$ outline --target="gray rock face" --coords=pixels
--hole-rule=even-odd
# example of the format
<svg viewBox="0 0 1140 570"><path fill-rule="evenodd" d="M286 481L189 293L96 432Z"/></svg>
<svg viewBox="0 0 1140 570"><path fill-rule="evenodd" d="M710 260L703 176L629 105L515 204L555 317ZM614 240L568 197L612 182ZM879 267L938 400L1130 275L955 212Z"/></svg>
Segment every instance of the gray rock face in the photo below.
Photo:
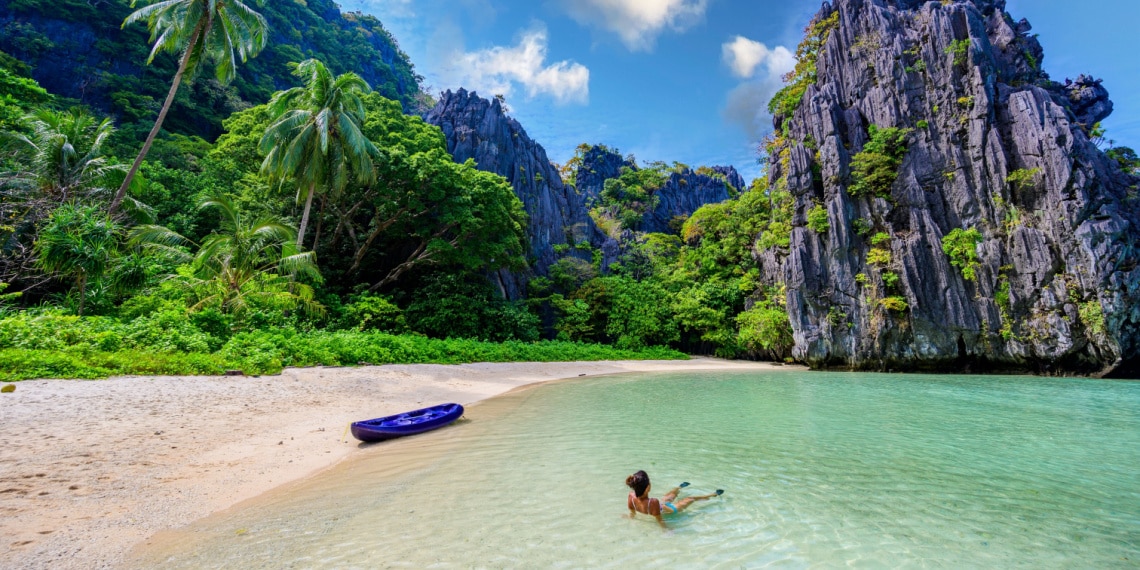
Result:
<svg viewBox="0 0 1140 570"><path fill-rule="evenodd" d="M679 233L679 225L701 207L707 204L723 202L746 187L744 180L731 165L730 167L713 167L716 176L701 173L688 169L672 173L664 185L654 193L657 203L654 209L643 217L641 230L645 232L666 233Z"/></svg>
<svg viewBox="0 0 1140 570"><path fill-rule="evenodd" d="M1060 86L1039 70L1044 53L1026 21L1015 22L1004 12L1005 0L959 0L949 3L908 0L839 0L823 6L820 18L839 12L839 23L819 52L817 79L792 117L774 117L777 126L787 121L787 153L770 159L769 174L773 185L785 183L796 201L791 247L757 252L768 284L785 283L796 357L816 367L944 370L1010 369L1055 374L1069 373L1135 375L1140 354L1140 219L1135 193L1138 180L1125 174L1090 141L1087 128L1112 112L1107 90L1087 76ZM864 147L870 126L910 128L909 147L888 200L849 194L851 158ZM957 228L975 228L982 233L975 280L967 280L942 249L943 237ZM877 268L866 261L872 245L854 230L858 217L874 222L874 231L889 234L890 266ZM806 211L816 203L826 204L831 230L821 235L806 227ZM881 302L888 297L905 298L907 310L890 310ZM965 62L948 50L954 41L969 43ZM887 272L899 276L897 286L882 281ZM1017 172L1024 181L1008 181Z"/></svg>
<svg viewBox="0 0 1140 570"><path fill-rule="evenodd" d="M492 278L506 298L514 300L525 297L527 281L535 275L547 275L550 267L561 257L571 256L591 261L591 251L575 248L575 244L588 244L592 247L601 247L606 238L598 229L589 215L583 199L572 187L563 183L559 173L548 158L545 149L530 138L518 122L504 113L498 100L490 101L461 89L457 92L448 91L425 118L427 122L439 126L446 136L449 151L459 163L473 158L479 169L504 176L510 183L529 217L527 232L530 249L530 271L521 273L498 271Z"/></svg>
<svg viewBox="0 0 1140 570"><path fill-rule="evenodd" d="M653 193L657 205L643 216L640 231L648 233L677 233L677 220L681 222L702 206L727 200L746 187L746 182L733 167L718 166L699 172L687 168L670 174L663 186ZM623 168L638 169L636 165L624 159L620 154L602 146L593 146L584 153L581 164L576 173L576 185L579 193L585 196L588 206L600 201L606 180L619 177Z"/></svg>
<svg viewBox="0 0 1140 570"><path fill-rule="evenodd" d="M624 159L620 154L600 145L596 145L589 148L582 157L582 162L575 175L575 182L578 192L586 198L587 204L593 204L600 201L602 191L606 180L619 177L623 167L637 168L634 164Z"/></svg>

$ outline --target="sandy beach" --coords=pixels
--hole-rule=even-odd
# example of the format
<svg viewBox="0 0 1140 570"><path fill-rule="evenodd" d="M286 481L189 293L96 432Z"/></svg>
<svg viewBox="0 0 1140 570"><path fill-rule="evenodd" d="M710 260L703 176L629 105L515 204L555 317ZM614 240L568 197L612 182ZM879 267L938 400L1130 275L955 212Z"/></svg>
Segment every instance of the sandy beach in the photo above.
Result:
<svg viewBox="0 0 1140 570"><path fill-rule="evenodd" d="M397 365L373 367L288 369L276 377L129 377L98 381L46 380L20 382L15 393L0 394L0 525L0 568L116 568L130 548L157 532L178 528L284 484L313 475L357 453L383 453L383 449L361 449L353 438L342 439L347 422L449 401L470 404L530 384L567 378L629 372L749 369L770 369L775 365L707 359L684 361L649 361L444 365Z"/></svg>

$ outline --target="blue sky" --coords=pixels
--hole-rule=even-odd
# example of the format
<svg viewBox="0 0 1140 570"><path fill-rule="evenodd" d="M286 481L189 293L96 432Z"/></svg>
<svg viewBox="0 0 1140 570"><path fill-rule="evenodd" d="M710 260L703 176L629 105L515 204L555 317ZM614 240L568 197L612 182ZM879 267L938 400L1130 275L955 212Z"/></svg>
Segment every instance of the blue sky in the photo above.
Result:
<svg viewBox="0 0 1140 570"><path fill-rule="evenodd" d="M639 161L659 160L697 165L734 165L748 179L760 174L754 147L771 122L762 113L781 73L791 64L790 54L820 2L799 0L339 0L343 8L375 14L392 31L434 93L463 86L486 97L504 93L512 113L558 163L569 159L579 143L602 143L636 155ZM1008 9L1015 18L1029 18L1046 49L1045 68L1056 81L1085 72L1104 79L1117 108L1105 125L1118 144L1140 147L1140 96L1140 34L1130 28L1140 21L1140 0L1008 0Z"/></svg>

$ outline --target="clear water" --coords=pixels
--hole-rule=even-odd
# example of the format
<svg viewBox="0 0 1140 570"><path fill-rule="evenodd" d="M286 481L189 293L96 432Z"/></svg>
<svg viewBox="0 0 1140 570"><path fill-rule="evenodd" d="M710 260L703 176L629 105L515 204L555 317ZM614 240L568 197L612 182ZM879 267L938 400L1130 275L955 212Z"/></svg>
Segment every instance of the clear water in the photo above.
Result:
<svg viewBox="0 0 1140 570"><path fill-rule="evenodd" d="M348 465L165 537L140 555L139 565L181 568L470 568L534 567L551 568L748 568L771 567L1140 568L1140 383L1010 377L961 377L773 372L617 376L543 385L475 406L459 424L418 438L367 447ZM650 473L656 497L680 481L692 481L694 493L723 487L727 493L670 519L667 531L646 517L627 518L625 477L639 468Z"/></svg>

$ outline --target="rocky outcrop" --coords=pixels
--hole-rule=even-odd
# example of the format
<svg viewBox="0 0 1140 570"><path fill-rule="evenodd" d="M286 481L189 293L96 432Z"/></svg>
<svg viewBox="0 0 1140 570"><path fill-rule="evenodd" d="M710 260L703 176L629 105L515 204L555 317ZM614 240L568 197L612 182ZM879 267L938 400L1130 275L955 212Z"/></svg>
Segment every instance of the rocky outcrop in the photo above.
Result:
<svg viewBox="0 0 1140 570"><path fill-rule="evenodd" d="M668 233L679 233L680 226L698 209L707 204L722 202L737 194L746 187L744 180L733 167L718 167L710 168L707 172L698 172L687 168L671 174L664 185L654 193L657 205L643 217L641 230L645 232Z"/></svg>
<svg viewBox="0 0 1140 570"><path fill-rule="evenodd" d="M918 1L914 0L839 0L822 6L817 22L838 12L838 22L818 52L818 78L791 115L773 118L781 137L768 164L773 190L786 187L795 200L791 247L757 252L769 284L785 284L796 358L818 367L960 371L990 369L1030 370L1044 373L1135 374L1140 353L1140 221L1135 180L1091 143L1089 129L1113 110L1104 87L1086 76L1065 84L1054 83L1040 70L1044 54L1026 21L1015 22L1005 11L1005 0ZM888 198L852 194L852 158L865 147L870 126L909 128L908 148ZM980 231L975 276L970 280L943 250L943 238L958 228ZM817 203L826 206L830 228L821 234L806 226L806 213ZM890 239L873 246L869 237L881 232Z"/></svg>
<svg viewBox="0 0 1140 570"><path fill-rule="evenodd" d="M547 275L550 267L561 257L571 256L592 261L591 248L600 248L606 239L591 219L583 199L572 187L563 183L558 170L548 159L545 149L530 138L518 122L505 114L499 101L480 98L477 94L460 89L456 92L447 91L425 119L442 129L447 140L448 149L458 162L473 159L479 169L501 175L509 181L529 217L527 229L530 271L518 273L501 270L491 277L506 298L514 300L525 297L527 281L534 275Z"/></svg>
<svg viewBox="0 0 1140 570"><path fill-rule="evenodd" d="M636 164L627 160L619 153L603 145L595 145L588 148L582 156L581 163L575 172L574 184L578 192L586 199L587 205L593 205L600 201L605 181L620 176L622 168L637 168Z"/></svg>
<svg viewBox="0 0 1140 570"><path fill-rule="evenodd" d="M724 201L746 188L746 182L733 167L719 166L694 170L683 166L670 173L661 187L653 192L655 206L643 215L640 230L647 233L678 233L679 225L701 206ZM607 180L620 176L623 168L638 170L638 166L607 147L598 145L590 147L584 154L575 175L575 183L578 191L586 200L588 206L601 202L601 193Z"/></svg>

